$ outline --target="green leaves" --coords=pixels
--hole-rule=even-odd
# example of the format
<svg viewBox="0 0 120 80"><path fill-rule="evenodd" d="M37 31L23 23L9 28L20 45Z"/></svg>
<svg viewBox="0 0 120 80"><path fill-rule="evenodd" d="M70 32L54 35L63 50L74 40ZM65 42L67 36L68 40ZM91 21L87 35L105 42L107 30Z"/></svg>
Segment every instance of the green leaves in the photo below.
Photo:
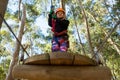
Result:
<svg viewBox="0 0 120 80"><path fill-rule="evenodd" d="M23 44L28 44L28 42L30 46L27 49L28 52L30 52L30 49L33 53L32 54L38 53L37 54L45 52L51 52L51 44L52 34L50 29L49 27L46 33L47 34L43 34L42 30L39 28L42 27L44 31L45 28L46 30L45 26L47 26L47 14L48 16L47 9L49 8L50 4L49 5L50 0L27 0L24 2L26 5L27 13L27 17L26 21L25 30L23 38ZM90 30L90 34L93 47L98 47L103 41L105 37L106 36L104 32L109 33L109 32L114 26L117 21L120 17L120 2L119 0L113 0L113 2L108 2L112 0L82 0L82 2L87 18L89 24L88 25ZM81 53L82 51L81 46L80 48L77 32L76 34L75 21L73 20L76 20L81 39L86 53L89 53L89 50L87 36L86 27L84 18L84 14L83 16L82 13L78 0L66 0L66 6L67 18L69 19L70 23L68 32L69 34L70 46L69 51L75 53ZM114 72L115 75L117 79L120 79L120 72L119 68L120 64L120 55L119 55L114 47L115 46L111 44L107 41L100 53L102 53L104 58L105 59L107 64L110 68L112 72ZM4 24L0 32L0 58L5 56L8 61L7 57L10 57L11 55L11 50L13 51L15 46L14 45L15 40L14 38L6 27ZM19 27L18 26L18 8L15 8L15 11L14 11L9 8L8 9L6 13L5 18L6 20L11 19L13 20L15 24L12 24L12 28L16 34L18 33L17 31ZM118 47L120 50L120 35L116 30L110 37L113 41ZM45 24L44 26L38 25L36 25L36 21L39 16L41 16L44 18L46 18L46 24L44 21L41 23L38 24ZM0 71L3 77L4 77L4 75L5 71L3 67L2 68L0 63ZM18 3L16 0L15 4L10 4L13 5L19 6L16 4ZM5 64L8 66L9 66L9 61ZM53 0L55 1L53 2L58 4L57 1ZM0 61L3 63L6 61ZM8 46L6 48L6 45L10 45ZM4 80L4 78L3 78L0 80ZM9 49L9 48L11 48L10 52ZM74 11L74 16L73 14Z"/></svg>

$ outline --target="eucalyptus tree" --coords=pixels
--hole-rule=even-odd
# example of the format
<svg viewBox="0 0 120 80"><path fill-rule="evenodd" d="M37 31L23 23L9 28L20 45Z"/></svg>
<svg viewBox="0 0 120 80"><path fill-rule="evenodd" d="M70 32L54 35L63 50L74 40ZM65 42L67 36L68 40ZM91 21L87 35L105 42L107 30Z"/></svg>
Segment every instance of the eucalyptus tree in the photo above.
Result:
<svg viewBox="0 0 120 80"><path fill-rule="evenodd" d="M119 19L119 13L118 15L119 11L120 11L118 6L119 0L111 0L114 2L112 2L109 0L103 0L99 1L94 0L90 1L91 0L85 0L87 1L82 1L83 6L86 14L90 31L92 46L93 44L93 48L98 48L105 39L105 35L106 37L112 29L113 30L115 25ZM119 74L119 70L118 68L119 64L118 59L119 61L119 57L120 55L119 54L120 46L119 48L120 40L119 42L120 35L118 30L120 30L118 29L116 30L114 30L114 31L110 37L109 38L107 42L105 42L105 44L100 52L103 56L103 57L107 62L108 66L110 67L113 72L113 73L117 75L117 79L119 77L118 74ZM71 19L71 23L73 23L70 25L74 24L73 17L71 14L74 9L75 17L79 26L78 25L79 32L82 34L80 35L84 34L83 39L82 37L82 41L85 37L85 40L87 40L86 35L85 25L85 21L83 20L83 16L81 12L82 12L80 6L79 7L79 3L76 2L79 0L73 0L71 1L69 0L67 4L70 8L68 9L70 10L69 13L70 13L69 15ZM89 53L88 41L85 41L84 46L84 47L86 51L86 53ZM112 61L116 62L117 64L114 65L114 67L110 64L113 64ZM110 54L114 55L110 60L109 57L110 59L109 53ZM71 6L75 8L72 10ZM117 55L118 55L118 57L117 59L115 55ZM73 25L72 28L74 29ZM117 26L118 27L119 23ZM112 50L114 51L111 51ZM115 67L116 66L118 67Z"/></svg>
<svg viewBox="0 0 120 80"><path fill-rule="evenodd" d="M89 28L92 46L94 46L91 48L98 48L108 34L113 28L115 24L119 19L120 15L119 14L120 10L119 9L119 0L111 0L113 1L111 4L110 0L81 0L82 4L87 17L87 20ZM33 53L50 52L50 40L52 35L51 34L50 28L49 27L46 34L42 33L42 31L39 26L35 24L37 19L41 16L45 18L46 18L46 23L47 21L48 9L51 4L50 5L50 0L23 0L25 1L21 1L27 6L26 9L27 13L26 24L23 39L24 42L22 43L29 45L29 46L27 49L28 53L29 52L31 48L31 55L33 55ZM70 47L69 51L71 51L75 53L79 53L82 52L82 47L85 49L85 53L89 53L90 51L90 49L88 45L90 43L88 43L86 27L84 16L82 13L82 10L78 1L79 0L53 0L53 4L57 7L60 5L60 1L64 1L66 2L61 2L61 4L64 3L66 12L67 13L66 18L68 18L70 20L69 31ZM119 63L120 58L118 53L120 49L120 40L119 27L118 29L114 31L114 32L103 47L103 49L98 53L101 53L107 64L111 69L113 74L114 74L116 79L118 78L119 80L120 76L119 77L120 70L119 72L120 61ZM11 33L10 35L10 32L2 27L2 36L0 36L0 40L2 43L2 49L0 49L1 51L6 53L7 52L6 48L4 51L5 45L9 37L9 42L12 46L12 52L14 49L14 43L15 39ZM20 17L21 15L21 10L20 12L17 8L16 11L12 11L8 6L7 12L5 17L7 20L11 18L11 19L15 21L16 24L12 25L12 28L17 35L18 25L18 13ZM77 25L78 29L78 33L75 27L76 23ZM78 36L77 35L78 34L80 34L81 43ZM82 46L83 47L79 46L78 43L82 44ZM42 24L44 23L40 23L38 24ZM15 5L19 6L16 4L15 4ZM44 28L44 26L41 27ZM14 2L17 3L19 2ZM74 16L73 14L74 11ZM118 48L118 52L117 50Z"/></svg>

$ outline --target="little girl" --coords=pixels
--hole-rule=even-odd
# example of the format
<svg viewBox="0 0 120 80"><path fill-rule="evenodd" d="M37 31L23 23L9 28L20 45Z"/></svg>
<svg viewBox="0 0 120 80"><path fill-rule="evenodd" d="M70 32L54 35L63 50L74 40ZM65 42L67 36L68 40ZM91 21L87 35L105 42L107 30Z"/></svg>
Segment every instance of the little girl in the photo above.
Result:
<svg viewBox="0 0 120 80"><path fill-rule="evenodd" d="M52 8L51 11L49 15L48 22L49 26L53 29L51 29L53 33L52 46L52 52L58 51L65 52L68 50L69 43L68 39L67 28L68 30L69 21L65 19L65 12L62 8L58 8L54 14L54 12Z"/></svg>

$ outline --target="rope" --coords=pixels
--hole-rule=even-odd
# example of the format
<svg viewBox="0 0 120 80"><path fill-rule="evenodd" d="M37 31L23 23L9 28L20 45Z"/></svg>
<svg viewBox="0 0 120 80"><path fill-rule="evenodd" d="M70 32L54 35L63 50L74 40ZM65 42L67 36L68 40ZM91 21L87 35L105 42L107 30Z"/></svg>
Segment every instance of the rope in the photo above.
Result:
<svg viewBox="0 0 120 80"><path fill-rule="evenodd" d="M51 7L53 5L52 0L51 1Z"/></svg>
<svg viewBox="0 0 120 80"><path fill-rule="evenodd" d="M28 52L27 52L19 40L16 36L12 29L11 28L6 21L2 16L0 13L1 20L2 19L8 28L12 33L16 39L18 43L19 43L23 50L27 55L28 56L29 56Z"/></svg>
<svg viewBox="0 0 120 80"><path fill-rule="evenodd" d="M112 29L108 35L99 47L95 54L93 55L92 60L96 55L103 47L107 40L115 30L120 23L120 21L118 21L115 25L113 29Z"/></svg>

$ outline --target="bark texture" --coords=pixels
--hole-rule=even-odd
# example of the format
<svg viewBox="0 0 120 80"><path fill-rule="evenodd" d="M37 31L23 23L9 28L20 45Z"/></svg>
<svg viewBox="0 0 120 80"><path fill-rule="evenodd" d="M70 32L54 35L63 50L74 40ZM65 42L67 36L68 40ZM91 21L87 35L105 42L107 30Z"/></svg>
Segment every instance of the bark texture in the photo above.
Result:
<svg viewBox="0 0 120 80"><path fill-rule="evenodd" d="M20 49L20 45L18 41L16 39L16 44L14 54L13 52L13 57L10 64L7 77L6 76L6 80L14 80L12 76L12 72L13 68L18 62L18 58ZM26 10L24 4L23 6L23 10L22 15L23 13L21 20L21 26L20 24L19 29L18 38L20 42L21 42L24 30L25 23L26 15Z"/></svg>
<svg viewBox="0 0 120 80"><path fill-rule="evenodd" d="M0 0L0 14L3 18L5 13L7 7L8 1L9 0ZM0 29L3 21L0 17Z"/></svg>

